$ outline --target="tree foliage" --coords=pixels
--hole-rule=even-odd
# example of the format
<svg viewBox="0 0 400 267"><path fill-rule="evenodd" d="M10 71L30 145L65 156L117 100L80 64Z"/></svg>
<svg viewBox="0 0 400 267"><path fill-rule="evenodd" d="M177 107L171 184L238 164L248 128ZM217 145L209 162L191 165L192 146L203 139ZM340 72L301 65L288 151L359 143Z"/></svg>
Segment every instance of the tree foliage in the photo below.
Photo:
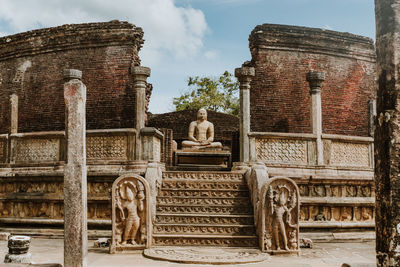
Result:
<svg viewBox="0 0 400 267"><path fill-rule="evenodd" d="M179 97L173 98L173 103L177 111L192 109L206 108L208 110L227 113L232 115L239 116L239 100L238 96L239 88L239 83L233 75L226 70L219 78L213 77L201 77L197 76L188 78L188 90Z"/></svg>

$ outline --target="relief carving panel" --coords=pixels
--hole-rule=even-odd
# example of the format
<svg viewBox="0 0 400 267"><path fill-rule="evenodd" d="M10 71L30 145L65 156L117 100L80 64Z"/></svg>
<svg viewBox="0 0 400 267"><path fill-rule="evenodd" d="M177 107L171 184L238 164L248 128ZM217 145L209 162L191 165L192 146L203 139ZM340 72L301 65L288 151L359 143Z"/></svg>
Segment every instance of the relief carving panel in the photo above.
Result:
<svg viewBox="0 0 400 267"><path fill-rule="evenodd" d="M120 176L113 184L112 189L112 239L110 249L110 253L113 253L146 248L150 247L152 226L151 222L150 195L149 185L144 178L136 174Z"/></svg>
<svg viewBox="0 0 400 267"><path fill-rule="evenodd" d="M276 252L295 253L299 253L299 215L300 211L299 200L299 191L296 185L291 179L285 178L272 178L263 187L261 193L262 202L261 205L261 221L260 242L261 250L265 252L276 253Z"/></svg>
<svg viewBox="0 0 400 267"><path fill-rule="evenodd" d="M59 161L60 149L59 143L59 139L55 138L42 138L38 139L16 139L14 143L14 161L17 163L27 163L50 162L55 162Z"/></svg>
<svg viewBox="0 0 400 267"><path fill-rule="evenodd" d="M307 142L300 140L278 139L263 139L257 138L255 143L256 153L256 159L259 160L270 163L298 164L307 164Z"/></svg>
<svg viewBox="0 0 400 267"><path fill-rule="evenodd" d="M90 136L86 138L87 154L87 159L94 160L127 160L127 136Z"/></svg>
<svg viewBox="0 0 400 267"><path fill-rule="evenodd" d="M0 141L0 163L5 162L5 155L4 151L5 149L6 143L2 141Z"/></svg>
<svg viewBox="0 0 400 267"><path fill-rule="evenodd" d="M362 144L343 142L332 142L331 151L330 164L336 166L347 166L366 167L370 167L369 144Z"/></svg>

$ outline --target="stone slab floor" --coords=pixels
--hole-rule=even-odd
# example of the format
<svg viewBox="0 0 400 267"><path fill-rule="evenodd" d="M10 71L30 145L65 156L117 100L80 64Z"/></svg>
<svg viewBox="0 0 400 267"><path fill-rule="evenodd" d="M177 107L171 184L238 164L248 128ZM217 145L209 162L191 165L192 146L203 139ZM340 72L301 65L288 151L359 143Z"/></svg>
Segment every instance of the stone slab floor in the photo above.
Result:
<svg viewBox="0 0 400 267"><path fill-rule="evenodd" d="M347 263L353 267L364 267L375 266L375 241L366 241L368 242L350 243L315 243L313 249L302 249L301 256L272 256L269 260L262 262L249 264L231 265L221 265L224 266L235 266L266 267L270 266L285 267L309 267L342 266L343 263ZM112 255L108 254L107 249L89 248L88 262L88 266L104 267L107 266L117 267L122 266L165 266L169 267L204 266L216 266L214 265L185 264L154 260L146 258L140 253L134 254L116 254ZM63 263L63 239L53 239L33 238L31 242L31 246L30 250L34 263ZM1 264L8 250L6 241L0 241L0 266L8 266ZM89 247L93 247L93 240L89 240Z"/></svg>

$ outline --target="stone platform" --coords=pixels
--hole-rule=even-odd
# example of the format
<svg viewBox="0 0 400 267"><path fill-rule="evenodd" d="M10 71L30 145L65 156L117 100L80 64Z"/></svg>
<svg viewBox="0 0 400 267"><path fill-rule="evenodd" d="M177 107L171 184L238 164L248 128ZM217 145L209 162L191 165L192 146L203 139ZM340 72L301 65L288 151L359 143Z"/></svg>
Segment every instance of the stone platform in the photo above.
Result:
<svg viewBox="0 0 400 267"><path fill-rule="evenodd" d="M180 150L175 152L175 164L179 169L192 170L230 170L232 166L232 159L230 151L214 151L184 150Z"/></svg>

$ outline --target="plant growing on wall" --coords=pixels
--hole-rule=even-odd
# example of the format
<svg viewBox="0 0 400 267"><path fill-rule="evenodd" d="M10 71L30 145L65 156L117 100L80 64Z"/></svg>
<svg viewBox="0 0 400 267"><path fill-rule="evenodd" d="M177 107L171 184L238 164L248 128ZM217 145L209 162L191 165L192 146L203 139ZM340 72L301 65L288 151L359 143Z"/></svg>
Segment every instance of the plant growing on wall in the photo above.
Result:
<svg viewBox="0 0 400 267"><path fill-rule="evenodd" d="M239 83L233 75L226 70L219 78L213 77L201 77L197 76L188 78L188 89L181 96L173 98L173 103L175 107L176 111L191 109L199 109L203 107L209 110L231 114L239 117L239 108L240 108L238 95L239 89Z"/></svg>

